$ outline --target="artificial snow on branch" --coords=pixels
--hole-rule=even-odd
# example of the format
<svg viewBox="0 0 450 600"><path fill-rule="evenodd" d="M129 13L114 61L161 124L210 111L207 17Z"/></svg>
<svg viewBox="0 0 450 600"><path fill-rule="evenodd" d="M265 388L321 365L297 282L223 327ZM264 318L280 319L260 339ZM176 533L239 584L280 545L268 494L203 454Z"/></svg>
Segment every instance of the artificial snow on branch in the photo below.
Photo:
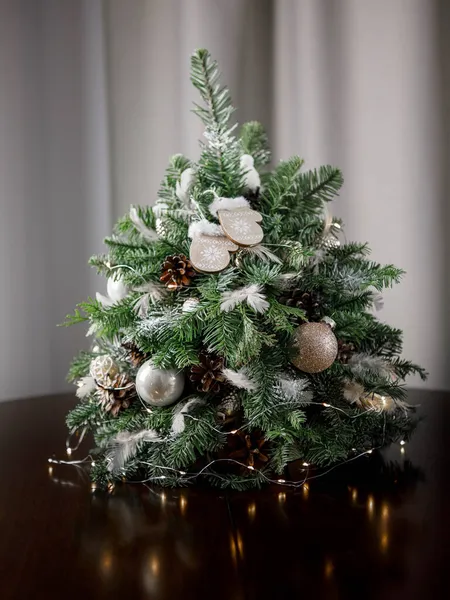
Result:
<svg viewBox="0 0 450 600"><path fill-rule="evenodd" d="M222 292L222 301L220 305L221 311L226 312L232 311L237 305L245 302L258 313L264 313L268 309L270 305L265 295L261 293L262 286L258 284L253 284L231 291Z"/></svg>

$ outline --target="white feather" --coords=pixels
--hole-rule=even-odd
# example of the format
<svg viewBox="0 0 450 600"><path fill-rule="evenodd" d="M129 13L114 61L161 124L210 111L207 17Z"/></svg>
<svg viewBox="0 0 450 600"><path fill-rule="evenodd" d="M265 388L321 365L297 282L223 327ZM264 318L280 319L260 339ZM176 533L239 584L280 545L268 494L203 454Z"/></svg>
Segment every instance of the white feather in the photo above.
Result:
<svg viewBox="0 0 450 600"><path fill-rule="evenodd" d="M265 296L261 292L262 286L257 284L253 284L231 291L227 291L222 294L222 301L220 307L222 312L228 312L234 309L239 304L245 302L257 312L264 313L270 306Z"/></svg>
<svg viewBox="0 0 450 600"><path fill-rule="evenodd" d="M240 208L249 208L250 206L248 201L242 196L234 198L225 198L217 197L209 206L209 210L212 215L216 217L219 210L234 210Z"/></svg>
<svg viewBox="0 0 450 600"><path fill-rule="evenodd" d="M201 398L195 397L190 399L184 404L179 404L175 407L173 412L174 416L171 429L172 435L176 436L183 432L185 428L185 416L190 410L196 406L204 405L205 401Z"/></svg>
<svg viewBox="0 0 450 600"><path fill-rule="evenodd" d="M224 236L224 233L220 225L214 224L204 219L192 223L189 228L188 233L189 238L193 239L201 235L214 236Z"/></svg>
<svg viewBox="0 0 450 600"><path fill-rule="evenodd" d="M384 307L384 300L383 295L374 288L371 292L373 305L375 309L377 312L383 309Z"/></svg>
<svg viewBox="0 0 450 600"><path fill-rule="evenodd" d="M99 328L99 324L97 323L91 323L86 333L86 337L89 337L97 332Z"/></svg>
<svg viewBox="0 0 450 600"><path fill-rule="evenodd" d="M303 403L307 403L311 401L313 393L308 390L308 380L301 378L293 378L286 376L279 376L277 383L283 395L289 400L299 400Z"/></svg>
<svg viewBox="0 0 450 600"><path fill-rule="evenodd" d="M192 168L187 168L182 172L180 177L180 181L176 183L176 195L180 201L187 205L189 201L189 194L190 190L195 183L196 177L195 170Z"/></svg>
<svg viewBox="0 0 450 600"><path fill-rule="evenodd" d="M110 298L98 292L96 294L96 300L104 307L109 307L113 305L114 301Z"/></svg>
<svg viewBox="0 0 450 600"><path fill-rule="evenodd" d="M148 430L143 430L132 433L125 431L118 433L110 442L110 447L107 454L108 469L112 472L120 471L130 459L134 457L140 445L145 442L158 442L163 440L156 431L150 429Z"/></svg>
<svg viewBox="0 0 450 600"><path fill-rule="evenodd" d="M352 381L346 381L344 385L343 394L345 399L351 404L359 404L361 396L365 393L364 387L360 384L356 382Z"/></svg>
<svg viewBox="0 0 450 600"><path fill-rule="evenodd" d="M281 259L262 244L260 244L250 247L241 248L242 252L254 255L264 262L268 262L271 261L278 264L282 264Z"/></svg>
<svg viewBox="0 0 450 600"><path fill-rule="evenodd" d="M86 376L77 381L77 385L76 396L81 399L83 399L96 390L96 386L95 379L90 376Z"/></svg>
<svg viewBox="0 0 450 600"><path fill-rule="evenodd" d="M362 376L369 374L384 377L388 377L393 373L390 364L382 357L365 353L356 353L348 360L348 366L355 375Z"/></svg>
<svg viewBox="0 0 450 600"><path fill-rule="evenodd" d="M136 300L133 307L136 313L142 318L146 317L150 304L152 304L160 301L166 296L166 288L163 286L154 282L148 282L140 286L133 288L133 291L140 292L145 292L142 296Z"/></svg>
<svg viewBox="0 0 450 600"><path fill-rule="evenodd" d="M233 386L250 391L257 389L256 383L250 379L245 368L243 368L238 371L234 371L230 369L226 368L221 371L225 377Z"/></svg>
<svg viewBox="0 0 450 600"><path fill-rule="evenodd" d="M255 191L260 188L261 184L260 177L258 171L254 167L254 158L250 155L246 154L241 157L240 162L241 170L244 171L244 178L246 187L250 190Z"/></svg>
<svg viewBox="0 0 450 600"><path fill-rule="evenodd" d="M130 220L132 221L135 227L144 238L151 241L158 239L158 236L156 232L147 227L140 217L137 210L134 206L131 206L129 213Z"/></svg>

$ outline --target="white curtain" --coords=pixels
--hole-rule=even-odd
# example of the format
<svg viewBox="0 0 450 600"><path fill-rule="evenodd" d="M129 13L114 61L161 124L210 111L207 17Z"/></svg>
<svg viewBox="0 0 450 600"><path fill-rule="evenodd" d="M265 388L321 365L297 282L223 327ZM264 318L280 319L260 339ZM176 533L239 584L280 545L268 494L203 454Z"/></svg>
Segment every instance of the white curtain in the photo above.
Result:
<svg viewBox="0 0 450 600"><path fill-rule="evenodd" d="M397 263L408 271L403 283L385 295L386 305L381 317L405 330L405 355L427 366L431 373L428 388L450 388L446 354L450 344L448 261L450 246L447 234L450 218L447 197L448 181L449 5L441 0L0 0L0 399L56 392L65 388L64 378L71 356L87 344L82 327L61 330L54 327L76 303L106 286L86 265L89 255L100 250L114 219L126 211L130 203L153 203L168 157L179 151L196 158L201 127L189 110L195 95L189 83L189 55L195 47L206 46L221 63L224 79L231 88L239 122L254 118L264 122L271 136L275 161L299 152L309 167L331 162L343 168L347 184L332 210L345 219L347 238L371 242L374 260Z"/></svg>

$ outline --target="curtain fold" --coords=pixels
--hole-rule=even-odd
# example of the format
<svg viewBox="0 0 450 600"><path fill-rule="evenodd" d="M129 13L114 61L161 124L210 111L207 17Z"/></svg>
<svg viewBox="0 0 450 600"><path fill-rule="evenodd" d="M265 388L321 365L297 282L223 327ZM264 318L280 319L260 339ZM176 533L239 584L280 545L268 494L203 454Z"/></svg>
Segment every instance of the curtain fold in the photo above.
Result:
<svg viewBox="0 0 450 600"><path fill-rule="evenodd" d="M346 223L347 238L370 241L375 261L396 263L407 271L403 284L387 292L382 318L405 330L405 355L426 365L432 374L427 387L450 388L446 355L450 342L448 261L450 212L447 201L449 145L449 4L441 0L167 0L1 0L0 9L0 278L3 284L0 296L0 399L64 390L64 377L71 355L88 342L81 327L57 331L54 326L78 302L106 286L86 265L89 255L102 249L101 240L130 203L153 203L169 156L180 151L196 159L202 127L190 110L195 93L189 82L189 55L195 47L207 46L221 64L225 83L230 86L240 123L253 118L264 122L271 137L275 161L299 152L309 168L330 162L343 168L346 184L333 209Z"/></svg>

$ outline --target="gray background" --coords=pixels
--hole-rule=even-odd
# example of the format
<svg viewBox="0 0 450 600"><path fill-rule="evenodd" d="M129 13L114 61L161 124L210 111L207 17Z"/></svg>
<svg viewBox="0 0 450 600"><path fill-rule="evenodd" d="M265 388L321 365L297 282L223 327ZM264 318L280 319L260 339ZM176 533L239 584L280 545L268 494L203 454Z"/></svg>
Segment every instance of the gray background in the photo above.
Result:
<svg viewBox="0 0 450 600"><path fill-rule="evenodd" d="M194 48L206 45L221 63L224 79L231 88L239 120L260 119L270 131L275 161L299 152L310 168L329 161L343 168L346 182L341 196L331 209L345 220L347 239L369 240L375 260L396 263L408 271L403 284L385 294L385 308L380 318L405 329L405 356L424 364L432 373L426 387L450 388L447 354L449 346L449 287L448 272L450 215L448 206L449 17L450 3L442 0L67 0L0 0L0 399L61 391L70 357L87 343L83 328L55 329L76 303L106 286L86 265L89 255L102 249L101 239L108 233L114 219L126 211L130 203L153 203L169 155L180 151L196 158L201 127L190 111L193 94L188 78L189 56Z"/></svg>

